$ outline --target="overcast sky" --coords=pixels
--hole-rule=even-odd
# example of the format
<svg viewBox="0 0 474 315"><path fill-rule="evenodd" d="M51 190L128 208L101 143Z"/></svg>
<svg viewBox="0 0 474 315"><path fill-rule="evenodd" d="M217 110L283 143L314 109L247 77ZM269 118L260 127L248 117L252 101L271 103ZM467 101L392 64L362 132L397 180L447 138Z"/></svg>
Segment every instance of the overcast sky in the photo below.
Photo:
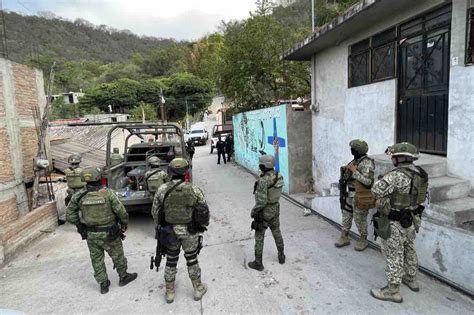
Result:
<svg viewBox="0 0 474 315"><path fill-rule="evenodd" d="M253 11L255 7L255 0L129 0L3 0L3 5L5 9L28 14L35 14L39 11L50 11L60 16L70 19L83 18L95 24L105 24L118 29L128 29L137 34L159 37L172 37L179 40L184 39L191 40L196 39L208 33L215 31L222 20L243 19L249 17L249 11Z"/></svg>

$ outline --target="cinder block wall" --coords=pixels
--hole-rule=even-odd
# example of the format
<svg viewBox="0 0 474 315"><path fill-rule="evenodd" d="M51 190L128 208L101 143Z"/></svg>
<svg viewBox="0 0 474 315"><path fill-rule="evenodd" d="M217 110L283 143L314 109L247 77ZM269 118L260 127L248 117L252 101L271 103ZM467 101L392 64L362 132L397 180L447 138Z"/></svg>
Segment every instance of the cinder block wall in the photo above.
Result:
<svg viewBox="0 0 474 315"><path fill-rule="evenodd" d="M43 76L41 71L0 58L0 264L18 248L22 247L41 233L39 231L51 226L56 219L56 203L47 206L49 211L36 209L32 212L30 199L33 176L33 160L38 151L38 139L34 119L34 111L37 107L42 115L46 104ZM20 228L19 222L25 224Z"/></svg>

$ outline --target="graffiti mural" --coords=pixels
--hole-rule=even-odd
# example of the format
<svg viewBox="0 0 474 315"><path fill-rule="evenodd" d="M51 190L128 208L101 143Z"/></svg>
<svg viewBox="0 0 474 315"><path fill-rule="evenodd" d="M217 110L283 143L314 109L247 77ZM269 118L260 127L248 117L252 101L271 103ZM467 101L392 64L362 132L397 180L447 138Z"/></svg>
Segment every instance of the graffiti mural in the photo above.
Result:
<svg viewBox="0 0 474 315"><path fill-rule="evenodd" d="M284 176L285 185L283 190L287 193L289 188L288 165L287 132L286 109L286 105L279 106L241 113L233 116L234 139L235 151L235 159L237 163L245 167L255 173L259 173L258 164L258 160L263 152L274 156L276 164L275 169Z"/></svg>

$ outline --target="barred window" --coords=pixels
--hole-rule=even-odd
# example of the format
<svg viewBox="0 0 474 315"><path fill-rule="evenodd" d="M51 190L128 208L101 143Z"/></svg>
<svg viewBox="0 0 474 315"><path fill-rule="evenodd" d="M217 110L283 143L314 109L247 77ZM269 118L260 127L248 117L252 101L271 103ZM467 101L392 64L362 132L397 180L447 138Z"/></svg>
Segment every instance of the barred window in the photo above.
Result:
<svg viewBox="0 0 474 315"><path fill-rule="evenodd" d="M392 28L350 46L349 65L349 87L354 87L392 78L395 76L396 29Z"/></svg>
<svg viewBox="0 0 474 315"><path fill-rule="evenodd" d="M468 12L467 36L466 55L466 64L473 64L474 62L474 8L471 8Z"/></svg>

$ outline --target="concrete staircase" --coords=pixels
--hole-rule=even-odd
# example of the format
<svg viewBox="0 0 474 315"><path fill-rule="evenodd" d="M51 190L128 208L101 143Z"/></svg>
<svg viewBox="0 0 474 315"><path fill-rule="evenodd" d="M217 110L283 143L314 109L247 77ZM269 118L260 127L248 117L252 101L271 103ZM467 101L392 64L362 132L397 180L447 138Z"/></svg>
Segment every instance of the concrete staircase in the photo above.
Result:
<svg viewBox="0 0 474 315"><path fill-rule="evenodd" d="M447 159L443 157L421 154L419 159L415 163L423 168L429 175L429 182L430 204L425 210L424 215L440 223L454 226L466 229L474 232L474 198L469 196L471 189L469 180L448 176L447 167ZM388 155L383 154L371 156L375 160L376 166L376 171L375 178L394 168Z"/></svg>

